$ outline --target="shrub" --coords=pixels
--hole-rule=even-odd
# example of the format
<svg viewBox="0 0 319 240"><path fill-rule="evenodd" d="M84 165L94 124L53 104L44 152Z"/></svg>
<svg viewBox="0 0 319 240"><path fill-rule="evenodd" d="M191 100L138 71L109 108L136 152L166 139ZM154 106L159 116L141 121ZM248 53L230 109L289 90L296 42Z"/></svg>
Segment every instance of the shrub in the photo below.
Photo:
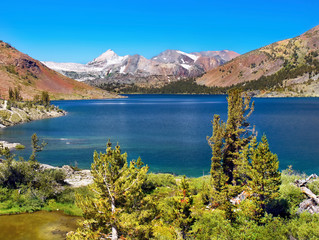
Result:
<svg viewBox="0 0 319 240"><path fill-rule="evenodd" d="M147 192L151 192L152 191L158 187L169 187L176 186L176 181L173 175L169 174L155 174L151 173L147 175L147 178L145 182L142 187L143 191Z"/></svg>
<svg viewBox="0 0 319 240"><path fill-rule="evenodd" d="M17 144L19 145L16 145L15 149L18 150L26 149L25 148L25 146L21 144Z"/></svg>

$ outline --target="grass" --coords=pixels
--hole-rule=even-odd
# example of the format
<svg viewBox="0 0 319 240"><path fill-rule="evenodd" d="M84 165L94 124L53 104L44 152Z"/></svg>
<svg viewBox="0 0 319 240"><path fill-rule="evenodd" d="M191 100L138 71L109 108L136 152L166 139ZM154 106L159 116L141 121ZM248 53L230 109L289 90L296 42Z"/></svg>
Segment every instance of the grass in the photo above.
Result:
<svg viewBox="0 0 319 240"><path fill-rule="evenodd" d="M50 200L48 204L41 209L41 210L48 211L63 211L65 214L73 216L82 216L83 213L82 210L73 203L61 203Z"/></svg>
<svg viewBox="0 0 319 240"><path fill-rule="evenodd" d="M77 207L74 203L54 203L48 204L42 207L43 208L32 209L25 207L14 206L9 208L7 204L11 204L7 202L2 202L0 205L0 215L16 214L25 213L31 213L37 211L49 211L47 212L56 211L62 211L66 214L72 216L82 216L83 213L81 209Z"/></svg>

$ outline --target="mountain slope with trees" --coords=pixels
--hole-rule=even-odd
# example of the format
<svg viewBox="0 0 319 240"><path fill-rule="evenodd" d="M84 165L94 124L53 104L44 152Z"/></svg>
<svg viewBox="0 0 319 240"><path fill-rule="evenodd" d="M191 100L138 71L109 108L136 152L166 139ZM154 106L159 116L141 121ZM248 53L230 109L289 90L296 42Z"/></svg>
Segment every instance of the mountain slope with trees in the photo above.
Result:
<svg viewBox="0 0 319 240"><path fill-rule="evenodd" d="M233 85L243 86L246 89L253 90L260 89L258 90L277 88L294 90L300 92L297 85L305 84L308 85L313 84L316 91L318 87L319 67L319 26L317 26L297 37L277 42L261 48L242 55L221 66L214 69L197 79L197 83L208 86L229 87ZM313 89L309 89L305 88L310 94Z"/></svg>

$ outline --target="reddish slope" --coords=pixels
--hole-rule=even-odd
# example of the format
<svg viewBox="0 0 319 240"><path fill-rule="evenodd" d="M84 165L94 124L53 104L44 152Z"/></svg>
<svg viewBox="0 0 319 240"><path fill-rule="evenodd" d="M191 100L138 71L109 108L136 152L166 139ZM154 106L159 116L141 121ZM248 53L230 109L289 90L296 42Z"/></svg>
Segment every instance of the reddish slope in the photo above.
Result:
<svg viewBox="0 0 319 240"><path fill-rule="evenodd" d="M283 67L285 62L296 66L306 64L306 58L310 53L319 51L319 26L316 27L297 37L277 42L237 57L224 65L213 69L197 80L198 84L203 84L207 86L229 86L252 80L256 80L263 76L271 75L277 72Z"/></svg>
<svg viewBox="0 0 319 240"><path fill-rule="evenodd" d="M57 99L61 98L68 99L97 98L106 98L115 97L115 95L87 85L64 76L48 68L40 62L20 52L6 43L0 41L0 95L7 98L8 89L16 87L20 88L23 99L32 99L34 95L38 94L42 91L48 91L52 99Z"/></svg>

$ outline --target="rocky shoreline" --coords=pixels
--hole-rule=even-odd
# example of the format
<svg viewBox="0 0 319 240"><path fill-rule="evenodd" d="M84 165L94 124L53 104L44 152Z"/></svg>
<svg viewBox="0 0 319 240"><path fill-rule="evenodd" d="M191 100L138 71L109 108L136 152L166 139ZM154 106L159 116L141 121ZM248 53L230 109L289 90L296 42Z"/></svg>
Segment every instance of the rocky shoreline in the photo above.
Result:
<svg viewBox="0 0 319 240"><path fill-rule="evenodd" d="M42 105L37 105L30 103L17 102L14 106L10 106L9 102L6 100L0 100L0 128L2 128L32 121L63 116L67 114L66 111L60 109L52 105L46 107Z"/></svg>
<svg viewBox="0 0 319 240"><path fill-rule="evenodd" d="M19 143L10 143L6 141L0 141L0 146L2 146L4 148L8 148L10 150L15 149L18 145L22 145Z"/></svg>
<svg viewBox="0 0 319 240"><path fill-rule="evenodd" d="M65 173L66 177L64 181L67 184L71 187L77 188L89 185L93 183L93 177L90 170L74 170L71 166L67 165L65 165L61 167L56 167L46 164L40 164L40 169L44 170L47 169L54 169L63 171Z"/></svg>
<svg viewBox="0 0 319 240"><path fill-rule="evenodd" d="M72 166L66 165L65 165L61 167L55 167L51 165L45 164L41 164L40 162L40 171L43 171L48 169L52 169L59 170L63 172L64 172L65 176L64 182L71 187L74 188L82 187L87 186L93 183L93 177L90 170L76 170L71 167ZM12 143L4 142L7 144L3 144L4 147L13 146L15 146L11 148L14 148L17 143ZM4 160L0 158L0 165ZM0 141L0 145L1 144L5 141Z"/></svg>
<svg viewBox="0 0 319 240"><path fill-rule="evenodd" d="M255 90L257 91L253 91L247 92L248 95L252 97L259 98L285 98L304 97L319 97L319 94L317 93L309 94L301 93L297 93L293 91L281 91L283 92L275 91L265 91Z"/></svg>
<svg viewBox="0 0 319 240"><path fill-rule="evenodd" d="M40 105L31 104L20 102L16 103L14 107L13 106L9 106L9 102L6 100L0 100L0 128L3 128L32 121L63 116L67 114L67 112L56 107L52 105L47 107ZM75 171L71 166L65 165L61 168L45 164L40 164L40 168L43 170L48 169L55 169L60 170L64 172L66 176L65 183L72 187L79 187L86 186L93 183L93 178L91 174L90 170L83 170ZM9 148L11 150L16 148L21 143L10 143L6 141L0 141L0 145L5 148Z"/></svg>

